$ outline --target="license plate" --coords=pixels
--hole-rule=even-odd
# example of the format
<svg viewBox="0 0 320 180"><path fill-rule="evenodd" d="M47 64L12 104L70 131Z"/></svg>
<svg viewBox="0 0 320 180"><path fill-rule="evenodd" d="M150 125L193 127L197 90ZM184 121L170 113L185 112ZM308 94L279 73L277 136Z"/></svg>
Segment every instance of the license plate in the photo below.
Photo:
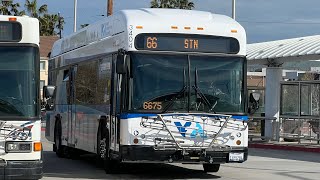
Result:
<svg viewBox="0 0 320 180"><path fill-rule="evenodd" d="M244 153L229 153L229 162L243 162L244 160Z"/></svg>

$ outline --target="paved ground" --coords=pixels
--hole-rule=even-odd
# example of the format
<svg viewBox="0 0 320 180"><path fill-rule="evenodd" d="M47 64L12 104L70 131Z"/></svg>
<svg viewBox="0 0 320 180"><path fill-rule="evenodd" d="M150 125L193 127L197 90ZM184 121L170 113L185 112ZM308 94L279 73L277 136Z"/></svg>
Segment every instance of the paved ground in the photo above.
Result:
<svg viewBox="0 0 320 180"><path fill-rule="evenodd" d="M83 180L120 179L211 179L234 180L257 180L261 179L288 180L318 180L320 176L320 155L317 153L290 151L275 150L253 149L249 150L250 155L248 161L242 164L227 164L223 165L218 173L205 174L202 170L202 166L198 165L166 164L127 164L119 174L113 175L108 175L100 168L96 167L92 156L88 155L76 160L57 158L52 150L52 145L45 140L43 141L44 149L44 176L43 180L58 180L62 179L71 180L79 179Z"/></svg>

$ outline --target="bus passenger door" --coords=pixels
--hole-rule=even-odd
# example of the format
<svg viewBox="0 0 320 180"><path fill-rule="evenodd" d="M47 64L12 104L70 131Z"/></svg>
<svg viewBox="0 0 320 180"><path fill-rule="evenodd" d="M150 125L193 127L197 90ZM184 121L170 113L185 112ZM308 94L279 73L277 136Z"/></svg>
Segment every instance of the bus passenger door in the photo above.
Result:
<svg viewBox="0 0 320 180"><path fill-rule="evenodd" d="M111 126L109 127L110 133L110 139L109 137L110 150L114 152L118 152L119 150L119 145L117 136L118 122L119 121L117 115L119 114L120 104L119 105L120 99L120 92L121 88L119 84L119 79L120 75L119 75L115 72L116 62L116 55L113 55L112 72L112 78L111 85L112 83L111 90L111 116L109 125Z"/></svg>
<svg viewBox="0 0 320 180"><path fill-rule="evenodd" d="M73 66L75 67L71 67L69 71L69 83L67 84L69 92L68 90L68 138L67 143L68 141L68 146L70 146L74 147L74 146L76 143L75 135L76 131L76 106L74 102L75 102L75 98L74 89L75 91L74 85L75 75L77 70L77 66Z"/></svg>

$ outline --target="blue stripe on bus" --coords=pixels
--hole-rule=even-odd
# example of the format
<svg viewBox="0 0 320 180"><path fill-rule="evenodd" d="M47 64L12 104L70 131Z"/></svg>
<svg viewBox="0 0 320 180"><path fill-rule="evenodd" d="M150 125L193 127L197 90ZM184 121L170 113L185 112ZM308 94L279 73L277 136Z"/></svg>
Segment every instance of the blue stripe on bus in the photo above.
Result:
<svg viewBox="0 0 320 180"><path fill-rule="evenodd" d="M158 115L156 114L144 114L128 113L124 113L126 114L122 114L120 115L121 119L137 118L138 117L153 117L151 116L155 117ZM239 116L232 116L233 119L238 120L244 121L248 121L248 116L241 116L237 115Z"/></svg>

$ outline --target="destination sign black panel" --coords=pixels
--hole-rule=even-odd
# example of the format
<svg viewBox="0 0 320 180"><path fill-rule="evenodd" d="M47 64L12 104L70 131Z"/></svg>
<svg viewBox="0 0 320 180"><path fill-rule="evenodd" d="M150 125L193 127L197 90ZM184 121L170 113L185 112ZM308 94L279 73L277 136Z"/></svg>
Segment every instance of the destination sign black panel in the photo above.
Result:
<svg viewBox="0 0 320 180"><path fill-rule="evenodd" d="M0 42L17 42L21 40L22 36L22 31L21 24L17 22L11 21L0 21Z"/></svg>
<svg viewBox="0 0 320 180"><path fill-rule="evenodd" d="M235 38L215 36L201 35L179 34L139 34L135 40L135 45L136 49L141 50L164 51L194 52L215 53L223 53L234 54L238 53L240 49L239 42Z"/></svg>

